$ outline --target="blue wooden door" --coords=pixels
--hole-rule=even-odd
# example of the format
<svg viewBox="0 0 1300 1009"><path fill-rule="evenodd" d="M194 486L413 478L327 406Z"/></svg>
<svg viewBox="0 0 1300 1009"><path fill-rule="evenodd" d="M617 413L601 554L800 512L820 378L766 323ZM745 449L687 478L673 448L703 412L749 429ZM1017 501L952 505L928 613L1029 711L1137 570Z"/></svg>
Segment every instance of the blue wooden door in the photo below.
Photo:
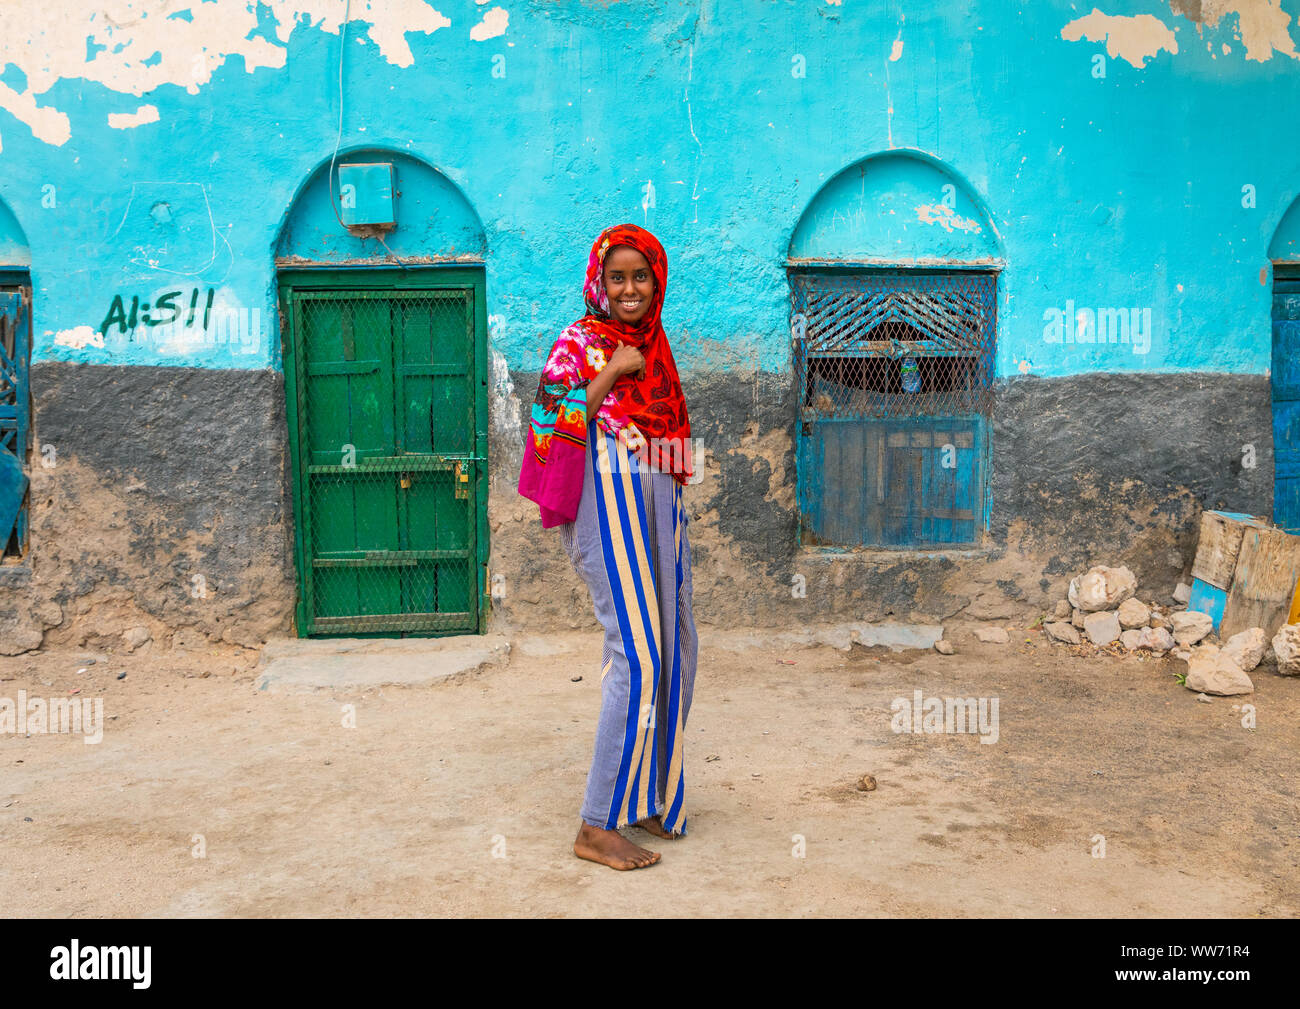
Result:
<svg viewBox="0 0 1300 1009"><path fill-rule="evenodd" d="M807 431L799 440L799 503L804 544L900 547L961 545L976 543L984 518L981 496L986 460L985 418L978 416L954 418L921 417L885 419L832 418L804 423Z"/></svg>
<svg viewBox="0 0 1300 1009"><path fill-rule="evenodd" d="M1289 533L1300 533L1300 278L1275 277L1272 312L1272 395L1275 471L1274 522Z"/></svg>
<svg viewBox="0 0 1300 1009"><path fill-rule="evenodd" d="M26 517L24 506L28 483L26 471L28 412L28 388L27 375L29 328L27 290L19 287L0 287L0 555L14 557L24 553L26 537Z"/></svg>

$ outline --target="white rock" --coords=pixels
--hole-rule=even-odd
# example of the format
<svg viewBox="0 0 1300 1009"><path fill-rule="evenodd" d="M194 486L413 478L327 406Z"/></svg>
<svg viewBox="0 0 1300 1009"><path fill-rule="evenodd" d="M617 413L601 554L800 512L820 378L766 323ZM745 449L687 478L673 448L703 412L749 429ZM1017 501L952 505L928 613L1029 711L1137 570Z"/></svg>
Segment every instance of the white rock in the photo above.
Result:
<svg viewBox="0 0 1300 1009"><path fill-rule="evenodd" d="M1084 629L1088 637L1094 644L1101 645L1109 644L1119 638L1121 630L1118 615L1114 611L1090 612L1084 619Z"/></svg>
<svg viewBox="0 0 1300 1009"><path fill-rule="evenodd" d="M1209 615L1198 611L1184 611L1171 614L1170 621L1175 639L1178 644L1187 646L1194 645L1213 631L1213 621Z"/></svg>
<svg viewBox="0 0 1300 1009"><path fill-rule="evenodd" d="M1188 661L1188 669L1185 685L1188 689L1202 693L1226 696L1253 692L1253 683L1230 656L1210 644L1195 649Z"/></svg>
<svg viewBox="0 0 1300 1009"><path fill-rule="evenodd" d="M1054 640L1074 644L1081 644L1081 639L1078 629L1068 622L1064 621L1057 621L1043 625L1048 636Z"/></svg>
<svg viewBox="0 0 1300 1009"><path fill-rule="evenodd" d="M1261 627L1253 627L1231 636L1222 648L1223 652L1230 655L1240 668L1247 673L1253 670L1260 664L1267 646L1265 634Z"/></svg>
<svg viewBox="0 0 1300 1009"><path fill-rule="evenodd" d="M1127 567L1111 568L1097 565L1085 574L1072 579L1069 588L1069 601L1076 607L1087 612L1095 612L1114 608L1135 594L1136 588L1136 578Z"/></svg>
<svg viewBox="0 0 1300 1009"><path fill-rule="evenodd" d="M1198 693L1197 697L1197 701L1207 703L1212 703L1212 699L1203 693Z"/></svg>
<svg viewBox="0 0 1300 1009"><path fill-rule="evenodd" d="M1185 583L1180 582L1175 589L1173 593L1173 597L1177 603L1186 605L1189 602L1191 593L1191 587Z"/></svg>
<svg viewBox="0 0 1300 1009"><path fill-rule="evenodd" d="M1120 635L1120 639L1125 648L1131 651L1145 649L1161 654L1174 648L1175 642L1169 631L1163 628L1153 628L1145 627L1124 630Z"/></svg>
<svg viewBox="0 0 1300 1009"><path fill-rule="evenodd" d="M123 632L122 637L127 652L133 652L145 643L151 640L151 635L147 627L141 626L135 626Z"/></svg>
<svg viewBox="0 0 1300 1009"><path fill-rule="evenodd" d="M1191 650L1184 648L1175 648L1170 651L1173 657L1183 661L1188 661L1191 656Z"/></svg>
<svg viewBox="0 0 1300 1009"><path fill-rule="evenodd" d="M1126 629L1140 628L1147 625L1151 617L1150 609L1143 603L1135 598L1130 598L1121 603L1117 612L1122 627Z"/></svg>
<svg viewBox="0 0 1300 1009"><path fill-rule="evenodd" d="M1165 652L1174 648L1176 643L1174 637L1168 629L1162 627L1158 628L1147 627L1140 630L1140 637L1137 647L1150 649L1157 652Z"/></svg>
<svg viewBox="0 0 1300 1009"><path fill-rule="evenodd" d="M1287 624L1282 626L1272 640L1271 644L1276 660L1278 674L1286 676L1300 675L1300 624Z"/></svg>
<svg viewBox="0 0 1300 1009"><path fill-rule="evenodd" d="M934 649L939 653L945 655L952 655L955 651L954 647L951 642L941 638L936 640L934 644Z"/></svg>
<svg viewBox="0 0 1300 1009"><path fill-rule="evenodd" d="M980 627L975 630L975 635L981 642L1003 644L1008 643L1009 639L1008 633L1005 629L998 627Z"/></svg>

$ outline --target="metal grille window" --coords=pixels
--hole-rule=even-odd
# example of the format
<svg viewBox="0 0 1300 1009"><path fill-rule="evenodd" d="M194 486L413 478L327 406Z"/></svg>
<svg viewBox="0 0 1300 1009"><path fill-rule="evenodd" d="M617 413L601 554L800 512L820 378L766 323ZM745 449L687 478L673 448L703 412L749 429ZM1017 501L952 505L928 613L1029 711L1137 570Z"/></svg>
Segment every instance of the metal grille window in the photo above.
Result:
<svg viewBox="0 0 1300 1009"><path fill-rule="evenodd" d="M482 343L476 332L481 288L449 286L437 289L321 290L294 288L286 292L291 334L291 434L296 475L298 547L301 583L300 628L303 633L471 632L478 629L485 600L483 577L486 425Z"/></svg>
<svg viewBox="0 0 1300 1009"><path fill-rule="evenodd" d="M855 546L916 546L975 543L983 529L986 510L987 419L991 406L996 305L996 274L968 271L805 271L792 272L792 327L799 416L797 461L801 543Z"/></svg>
<svg viewBox="0 0 1300 1009"><path fill-rule="evenodd" d="M0 553L6 561L15 561L25 553L27 537L27 468L29 416L28 381L30 287L22 286L0 286Z"/></svg>

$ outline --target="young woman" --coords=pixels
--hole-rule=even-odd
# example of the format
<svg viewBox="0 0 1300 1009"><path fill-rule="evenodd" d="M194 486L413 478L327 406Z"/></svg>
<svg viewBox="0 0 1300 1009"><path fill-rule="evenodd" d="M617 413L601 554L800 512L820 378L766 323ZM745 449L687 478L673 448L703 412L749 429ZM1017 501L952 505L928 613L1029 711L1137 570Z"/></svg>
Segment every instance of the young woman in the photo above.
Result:
<svg viewBox="0 0 1300 1009"><path fill-rule="evenodd" d="M574 854L619 869L643 868L659 861L660 854L639 846L618 832L632 823L665 840L686 833L683 767L684 728L692 696L698 650L691 605L691 560L681 488L691 473L690 424L677 370L660 318L666 286L667 258L657 238L639 226L624 224L605 229L592 246L584 287L587 314L560 333L545 363L533 409L519 486L520 493L540 505L543 527L557 526L573 566L586 583L604 633L601 673L602 704Z"/></svg>

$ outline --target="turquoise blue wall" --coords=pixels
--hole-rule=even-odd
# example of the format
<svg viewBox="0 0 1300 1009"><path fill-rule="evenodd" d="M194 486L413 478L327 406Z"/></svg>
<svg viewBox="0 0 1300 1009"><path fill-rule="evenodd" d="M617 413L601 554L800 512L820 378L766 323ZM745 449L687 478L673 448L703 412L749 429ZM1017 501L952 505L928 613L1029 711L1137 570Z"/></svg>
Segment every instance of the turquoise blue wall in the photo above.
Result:
<svg viewBox="0 0 1300 1009"><path fill-rule="evenodd" d="M997 262L1002 267L998 367L1001 374L1206 370L1263 374L1269 367L1269 255L1300 261L1300 214L1278 228L1300 190L1299 0L1282 0L1286 26L1269 25L1249 0L1214 25L1199 25L1163 2L1114 2L1097 21L1091 2L925 4L853 0L757 0L753 2L399 0L350 24L344 47L342 149L387 148L438 170L399 164L399 227L388 243L401 256L485 255L494 348L515 368L536 369L558 330L581 313L581 278L591 240L603 225L630 220L655 230L671 256L665 320L683 368L788 368L787 254L800 255ZM35 294L33 359L250 368L279 367L273 261L296 197L304 196L285 248L318 250L319 259L383 256L374 244L340 236L312 178L330 158L338 136L340 37L334 24L344 1L302 0L277 10L233 0L129 3L139 19L113 26L70 0L48 0L69 12L55 33L7 10L0 14L0 193L0 265L30 265ZM1150 309L1150 345L1049 342L1051 312ZM113 312L170 294L182 320L201 317L211 291L211 316L237 322L227 330L138 326L124 336ZM157 121L115 129L108 117L156 106ZM246 17L249 31L199 30L214 15ZM840 177L800 227L820 189Z"/></svg>

